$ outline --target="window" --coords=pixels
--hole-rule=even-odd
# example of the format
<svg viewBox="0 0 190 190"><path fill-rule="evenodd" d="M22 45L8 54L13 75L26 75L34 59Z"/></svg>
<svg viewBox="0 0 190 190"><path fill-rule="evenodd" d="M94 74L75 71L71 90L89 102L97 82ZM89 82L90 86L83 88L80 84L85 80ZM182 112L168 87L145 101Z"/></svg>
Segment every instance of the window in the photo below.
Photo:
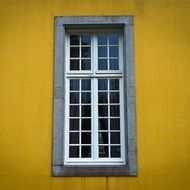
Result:
<svg viewBox="0 0 190 190"><path fill-rule="evenodd" d="M125 17L56 17L55 24L55 56L54 89L54 125L53 148L53 162L52 171L54 176L115 176L124 175L133 176L137 175L135 129L135 107L134 84L133 57L133 20L130 15Z"/></svg>
<svg viewBox="0 0 190 190"><path fill-rule="evenodd" d="M91 165L104 164L124 164L125 160L124 156L125 152L124 141L124 108L122 102L124 98L123 95L123 86L122 57L123 53L122 48L122 37L121 32L110 30L100 30L97 32L83 30L83 32L67 32L66 39L66 80L66 91L65 118L65 140L64 145L65 153L64 158L66 165L79 164L87 164Z"/></svg>

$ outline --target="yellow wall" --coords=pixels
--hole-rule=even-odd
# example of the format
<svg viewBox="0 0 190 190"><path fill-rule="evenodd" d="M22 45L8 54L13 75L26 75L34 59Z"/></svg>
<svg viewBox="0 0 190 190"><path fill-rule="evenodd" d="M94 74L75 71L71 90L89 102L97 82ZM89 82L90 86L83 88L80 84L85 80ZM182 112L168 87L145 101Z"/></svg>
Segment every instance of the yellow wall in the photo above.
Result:
<svg viewBox="0 0 190 190"><path fill-rule="evenodd" d="M103 190L129 190L190 190L190 184L190 56L190 0L185 0L0 0L0 190L90 190L94 189ZM52 113L53 81L53 62L54 16L64 15L135 15L135 62L137 105L138 155L139 177L90 177L74 178L64 177L51 177L52 141Z"/></svg>

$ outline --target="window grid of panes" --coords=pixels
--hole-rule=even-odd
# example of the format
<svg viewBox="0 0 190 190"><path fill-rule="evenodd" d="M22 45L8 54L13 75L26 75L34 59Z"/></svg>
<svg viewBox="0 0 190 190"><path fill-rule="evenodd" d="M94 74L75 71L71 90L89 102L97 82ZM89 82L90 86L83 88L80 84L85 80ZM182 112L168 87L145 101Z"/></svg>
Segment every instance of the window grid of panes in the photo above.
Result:
<svg viewBox="0 0 190 190"><path fill-rule="evenodd" d="M82 160L93 160L100 161L107 158L114 160L122 159L123 154L121 149L124 149L124 143L122 139L122 125L124 125L121 113L122 108L121 99L123 90L122 83L123 78L122 73L118 74L121 69L120 67L121 63L121 58L122 52L120 52L121 44L120 35L117 33L98 33L96 34L85 33L81 34L72 34L68 35L68 44L69 50L67 64L68 66L66 76L68 79L68 83L67 88L69 93L68 98L69 103L67 108L69 117L66 119L69 127L67 135L69 136L66 145L69 150L67 152L67 158L73 160L77 159ZM106 76L98 72L104 70L107 74Z"/></svg>
<svg viewBox="0 0 190 190"><path fill-rule="evenodd" d="M119 39L117 34L108 34L110 35L104 34L100 34L102 35L98 35L98 70L118 70L119 68Z"/></svg>
<svg viewBox="0 0 190 190"><path fill-rule="evenodd" d="M70 69L71 71L82 70L91 70L91 35L87 34L89 35L71 35L70 38Z"/></svg>
<svg viewBox="0 0 190 190"><path fill-rule="evenodd" d="M103 157L116 158L121 156L120 145L120 88L119 79L98 79L98 130L99 158Z"/></svg>
<svg viewBox="0 0 190 190"><path fill-rule="evenodd" d="M73 157L84 158L91 157L91 80L89 79L71 79L70 82L70 90L69 97L70 101L69 112L69 145L70 143L69 152L69 157Z"/></svg>

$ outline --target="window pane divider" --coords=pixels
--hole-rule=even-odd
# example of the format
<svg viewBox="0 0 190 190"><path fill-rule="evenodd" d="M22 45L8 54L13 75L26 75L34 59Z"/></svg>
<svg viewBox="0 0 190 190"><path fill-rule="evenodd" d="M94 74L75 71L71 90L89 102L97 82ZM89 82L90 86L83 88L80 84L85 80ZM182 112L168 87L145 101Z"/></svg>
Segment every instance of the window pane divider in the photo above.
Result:
<svg viewBox="0 0 190 190"><path fill-rule="evenodd" d="M103 73L94 75L92 74L79 74L81 73L75 74L73 73L68 75L65 77L70 78L122 78L123 76L122 74L118 74L110 73L112 74L107 73L105 74Z"/></svg>

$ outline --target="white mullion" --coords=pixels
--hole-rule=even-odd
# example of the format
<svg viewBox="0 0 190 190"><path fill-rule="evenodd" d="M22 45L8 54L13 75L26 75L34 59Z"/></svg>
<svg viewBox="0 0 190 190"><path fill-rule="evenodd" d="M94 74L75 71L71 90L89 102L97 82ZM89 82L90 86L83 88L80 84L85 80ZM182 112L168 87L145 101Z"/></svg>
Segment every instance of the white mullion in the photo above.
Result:
<svg viewBox="0 0 190 190"><path fill-rule="evenodd" d="M119 91L120 95L119 93L120 103L119 101L120 105L120 139L121 137L120 142L120 148L121 158L124 159L126 157L125 154L126 151L124 150L126 149L125 144L125 138L124 136L125 132L126 128L125 130L124 115L124 104L121 104L121 100L125 99L124 98L124 91L123 78L118 81L120 81L119 85L120 83L119 87L120 93Z"/></svg>
<svg viewBox="0 0 190 190"><path fill-rule="evenodd" d="M97 86L98 82L97 83L98 79L94 79L93 82L94 80L94 91L93 89L94 95L94 102L93 100L94 104L93 106L94 108L94 115L93 120L94 118L94 123L92 124L94 124L93 128L94 128L93 134L94 138L94 142L93 146L94 152L94 159L97 160L98 158L98 151L99 153L98 148L99 150L98 141L98 128L99 124L98 115L98 92L97 88L98 90L98 84Z"/></svg>
<svg viewBox="0 0 190 190"><path fill-rule="evenodd" d="M111 149L110 142L111 142L111 138L110 125L110 97L109 99L110 91L110 80L108 77L107 81L108 79L108 90L107 88L108 94L108 153L109 153L108 157L110 158L111 156L111 152L110 154Z"/></svg>
<svg viewBox="0 0 190 190"><path fill-rule="evenodd" d="M82 109L81 100L81 91L82 87L81 89L82 84L82 80L80 77L79 82L79 158L81 158L81 126L82 118L81 120L82 116L82 112L81 114Z"/></svg>
<svg viewBox="0 0 190 190"><path fill-rule="evenodd" d="M107 65L108 63L107 68L109 69L107 69L109 72L110 68L110 60L109 57L110 59L109 52L109 47L110 49L109 44L109 35L107 35Z"/></svg>
<svg viewBox="0 0 190 190"><path fill-rule="evenodd" d="M93 32L93 50L94 54L93 61L94 66L93 75L95 75L98 70L98 48L97 35L96 36Z"/></svg>
<svg viewBox="0 0 190 190"><path fill-rule="evenodd" d="M122 71L123 74L123 39L122 35L119 35L119 48L118 46L119 50L119 71Z"/></svg>
<svg viewBox="0 0 190 190"><path fill-rule="evenodd" d="M81 63L82 61L81 62L82 52L81 39L81 35L79 35L79 71L83 70L82 69Z"/></svg>
<svg viewBox="0 0 190 190"><path fill-rule="evenodd" d="M99 153L98 148L99 148L98 145L98 121L99 123L98 118L98 88L97 83L98 79L97 78L93 78L93 82L94 86L93 91L93 106L94 110L93 121L94 119L93 126L93 133L94 139L93 144L94 156L94 160L97 160L98 158L98 151ZM98 66L98 54L97 49L98 51L97 39L97 35L93 34L93 43L94 41L93 45L94 53L93 62L94 66L94 70L93 72L95 76Z"/></svg>

